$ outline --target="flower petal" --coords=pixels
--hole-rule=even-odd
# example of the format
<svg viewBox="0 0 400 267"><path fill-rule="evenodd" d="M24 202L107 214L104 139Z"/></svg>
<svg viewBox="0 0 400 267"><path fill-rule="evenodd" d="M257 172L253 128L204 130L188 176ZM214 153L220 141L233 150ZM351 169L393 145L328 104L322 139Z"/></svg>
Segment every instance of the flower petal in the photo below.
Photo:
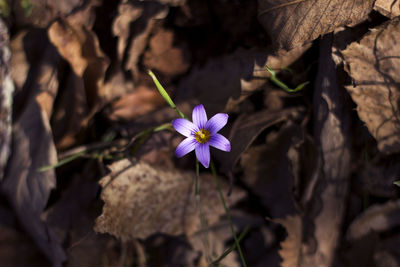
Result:
<svg viewBox="0 0 400 267"><path fill-rule="evenodd" d="M204 129L205 126L207 122L207 117L205 109L203 105L201 104L199 105L198 105L193 109L192 116L192 120L195 125L200 129Z"/></svg>
<svg viewBox="0 0 400 267"><path fill-rule="evenodd" d="M226 138L220 134L214 134L210 139L208 144L214 147L223 151L229 152L231 149L230 141Z"/></svg>
<svg viewBox="0 0 400 267"><path fill-rule="evenodd" d="M196 146L195 150L196 156L200 163L206 168L210 167L209 166L210 160L210 155L209 144L207 143L203 144L200 144Z"/></svg>
<svg viewBox="0 0 400 267"><path fill-rule="evenodd" d="M194 137L189 137L185 139L177 146L175 153L175 154L178 158L181 157L194 150L198 144L195 139Z"/></svg>
<svg viewBox="0 0 400 267"><path fill-rule="evenodd" d="M228 114L223 113L219 113L215 115L206 123L205 127L210 133L212 135L216 133L225 126L228 120Z"/></svg>
<svg viewBox="0 0 400 267"><path fill-rule="evenodd" d="M177 118L179 119L175 119L172 123L173 126L176 131L187 137L192 136L195 132L199 131L198 127L194 124L188 120L181 118Z"/></svg>

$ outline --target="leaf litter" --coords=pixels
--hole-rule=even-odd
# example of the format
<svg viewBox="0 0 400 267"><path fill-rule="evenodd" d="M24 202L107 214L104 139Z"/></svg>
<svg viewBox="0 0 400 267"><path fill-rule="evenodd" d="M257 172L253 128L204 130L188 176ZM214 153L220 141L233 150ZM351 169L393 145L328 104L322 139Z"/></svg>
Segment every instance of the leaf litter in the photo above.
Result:
<svg viewBox="0 0 400 267"><path fill-rule="evenodd" d="M11 2L9 17L5 16L0 45L1 75L1 160L0 234L10 247L0 246L0 259L8 266L62 266L208 266L207 258L216 259L232 248L234 242L211 175L201 168L200 183L202 209L208 224L201 226L194 194L194 154L177 159L172 154L182 139L169 128L157 133L148 130L177 118L175 112L169 109L146 72L151 68L183 113L188 114L196 104L203 104L211 115L220 112L229 113L229 123L222 133L229 137L232 147L230 154L211 151L222 180L224 195L229 202L233 223L238 235L244 234L241 244L248 266L370 266L399 266L398 202L399 190L392 182L400 180L398 133L399 109L398 50L399 1L387 0L368 1L240 0L218 1L186 0L57 1L25 0ZM287 89L308 82L303 89L295 93L288 93L270 79L272 70ZM220 262L226 266L241 266L239 255L234 249ZM73 156L74 160L52 169L64 155ZM10 74L13 83L5 82Z"/></svg>

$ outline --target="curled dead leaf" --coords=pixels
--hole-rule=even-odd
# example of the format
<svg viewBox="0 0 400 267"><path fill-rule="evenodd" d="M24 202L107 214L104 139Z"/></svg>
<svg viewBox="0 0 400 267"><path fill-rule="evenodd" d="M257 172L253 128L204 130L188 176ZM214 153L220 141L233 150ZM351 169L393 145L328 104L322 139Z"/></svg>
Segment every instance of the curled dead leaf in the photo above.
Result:
<svg viewBox="0 0 400 267"><path fill-rule="evenodd" d="M31 98L23 112L13 126L13 150L7 166L7 171L1 186L2 193L7 197L17 216L21 224L40 249L55 266L60 266L65 259L65 255L60 242L54 234L42 220L40 216L46 206L51 190L55 187L56 183L55 173L53 169L43 172L38 171L41 167L57 163L57 156L55 147L52 138L50 127L46 113L41 109L35 98Z"/></svg>
<svg viewBox="0 0 400 267"><path fill-rule="evenodd" d="M12 120L12 98L14 91L14 85L11 76L11 66L10 68L11 53L9 47L9 39L8 30L5 23L0 17L0 181L2 180L7 160L11 151L11 142Z"/></svg>
<svg viewBox="0 0 400 267"><path fill-rule="evenodd" d="M397 0L376 0L374 4L374 9L386 16L392 18L396 17L400 15L400 2Z"/></svg>
<svg viewBox="0 0 400 267"><path fill-rule="evenodd" d="M105 203L102 215L96 219L95 231L103 233L109 233L123 240L131 240L137 238L146 238L155 233L164 233L172 235L185 234L189 236L200 230L200 223L197 212L193 191L194 173L175 170L156 168L143 162L133 163L126 159L110 165L112 173L99 181L103 188L101 197ZM225 213L221 203L212 177L205 175L200 178L200 192L204 214L210 225L214 223ZM229 201L232 205L244 196L244 192L234 188ZM223 191L228 192L228 185L223 184Z"/></svg>
<svg viewBox="0 0 400 267"><path fill-rule="evenodd" d="M139 116L144 115L152 111L161 106L165 105L165 101L158 91L150 89L145 86L139 86L134 92L127 94L122 97L117 101L113 103L111 109L112 109L111 113L108 117L112 120L133 120Z"/></svg>
<svg viewBox="0 0 400 267"><path fill-rule="evenodd" d="M386 153L394 153L400 151L400 118L399 114L400 94L400 80L399 76L400 70L400 61L398 57L400 50L398 42L400 38L400 19L396 18L373 30L368 34L362 38L360 42L355 42L348 46L342 53L348 67L347 72L354 80L355 84L346 87L352 98L357 105L357 111L361 120L364 121L369 131L376 140L380 151Z"/></svg>
<svg viewBox="0 0 400 267"><path fill-rule="evenodd" d="M282 219L275 219L274 221L284 226L287 232L287 238L281 244L281 249L279 250L279 254L282 258L282 262L280 266L283 267L288 267L299 266L301 261L300 261L302 245L302 218L298 215L291 215L293 216L288 216Z"/></svg>
<svg viewBox="0 0 400 267"><path fill-rule="evenodd" d="M346 236L346 240L353 241L362 238L368 234L372 232L378 232L387 231L395 227L399 227L400 209L400 199L395 201L389 201L384 204L371 206L355 219L351 224L347 231Z"/></svg>
<svg viewBox="0 0 400 267"><path fill-rule="evenodd" d="M314 1L308 0L259 0L259 20L262 25L271 36L278 48L283 48L288 50L312 41L320 36L333 31L336 27L347 25L353 25L361 22L366 19L372 8L374 0L332 0L334 1L318 0Z"/></svg>
<svg viewBox="0 0 400 267"><path fill-rule="evenodd" d="M149 49L145 52L143 62L147 69L151 69L156 70L167 76L174 76L182 74L188 70L189 66L189 56L184 46L181 45L179 46L174 45L175 39L175 35L173 31L163 30L159 30L152 36L149 42Z"/></svg>

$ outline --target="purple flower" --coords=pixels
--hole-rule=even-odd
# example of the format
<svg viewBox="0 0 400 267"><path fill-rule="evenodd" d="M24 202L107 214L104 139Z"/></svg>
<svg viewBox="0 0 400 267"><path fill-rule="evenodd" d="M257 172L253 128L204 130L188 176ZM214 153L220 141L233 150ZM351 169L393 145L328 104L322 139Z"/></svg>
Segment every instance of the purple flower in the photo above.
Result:
<svg viewBox="0 0 400 267"><path fill-rule="evenodd" d="M176 131L187 137L180 143L176 149L175 154L177 157L181 157L194 150L197 158L205 168L209 168L210 158L210 151L209 147L210 145L218 149L228 152L231 150L230 141L217 132L225 126L228 119L228 115L223 113L219 113L215 115L209 120L207 120L206 112L203 105L198 105L193 109L192 116L193 122L181 118L173 120L172 124Z"/></svg>

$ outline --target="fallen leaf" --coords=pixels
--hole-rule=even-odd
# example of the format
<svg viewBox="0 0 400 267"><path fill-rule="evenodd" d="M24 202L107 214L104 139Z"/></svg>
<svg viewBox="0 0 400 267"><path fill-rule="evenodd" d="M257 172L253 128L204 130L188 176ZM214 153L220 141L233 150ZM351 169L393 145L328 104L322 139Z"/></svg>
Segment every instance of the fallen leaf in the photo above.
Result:
<svg viewBox="0 0 400 267"><path fill-rule="evenodd" d="M251 144L262 131L271 126L291 119L299 119L302 115L302 108L286 108L288 109L274 110L265 110L248 115L246 114L241 115L235 122L230 132L229 139L233 145L231 152L224 157L222 168L223 171L229 173L242 154Z"/></svg>
<svg viewBox="0 0 400 267"><path fill-rule="evenodd" d="M97 104L100 89L103 85L105 72L109 64L109 60L101 50L98 39L95 33L84 25L74 21L72 16L71 21L65 20L57 21L52 24L48 30L48 35L50 40L56 47L61 56L69 62L75 74L84 79L85 88L89 107L92 108Z"/></svg>
<svg viewBox="0 0 400 267"><path fill-rule="evenodd" d="M396 17L400 15L400 2L397 0L376 0L374 4L374 10L378 11L379 12L385 16L392 18Z"/></svg>
<svg viewBox="0 0 400 267"><path fill-rule="evenodd" d="M58 101L54 108L52 119L52 129L56 146L59 149L64 149L70 147L75 144L80 142L83 134L91 117L91 113L88 102L83 79L79 77L73 72L69 72L65 78L65 79L58 95Z"/></svg>
<svg viewBox="0 0 400 267"><path fill-rule="evenodd" d="M359 186L362 191L366 193L374 196L390 198L395 198L397 195L396 189L393 185L394 182L399 179L400 167L400 161L398 157L384 157L378 156L372 160L366 162L365 167L360 171L358 179L356 181L360 182Z"/></svg>
<svg viewBox="0 0 400 267"><path fill-rule="evenodd" d="M397 18L378 27L362 38L360 42L351 43L342 53L347 64L348 68L347 72L354 80L355 85L345 86L357 106L357 111L361 120L364 121L369 131L376 140L378 144L378 149L382 152L388 154L400 151L400 132L399 109L400 90L399 83L400 62L397 56L400 52L398 42L400 35L400 19Z"/></svg>
<svg viewBox="0 0 400 267"><path fill-rule="evenodd" d="M340 247L340 239L341 229L346 209L346 202L349 194L351 161L351 145L349 136L351 107L349 99L345 96L345 90L339 86L336 74L336 67L332 57L333 34L329 34L319 41L319 61L313 100L314 113L313 130L318 155L315 160L312 176L314 177L307 186L313 188L312 196L305 206L307 206L303 222L311 222L306 224L304 242L302 250L301 265L308 266L332 266L337 248Z"/></svg>
<svg viewBox="0 0 400 267"><path fill-rule="evenodd" d="M189 54L183 42L178 45L175 44L176 42L175 32L168 30L160 29L150 38L149 45L149 49L144 53L143 58L143 62L144 66L148 69L156 70L160 72L164 75L171 77L179 75L185 73L189 69L190 65L189 60L190 62Z"/></svg>
<svg viewBox="0 0 400 267"><path fill-rule="evenodd" d="M271 218L281 218L296 213L296 204L293 195L293 175L290 161L287 154L291 146L293 146L294 140L297 135L301 134L299 126L289 121L276 133L272 133L268 135L268 140L266 144L251 147L242 154L240 163L244 171L244 175L241 179L253 193L260 197L260 201L267 209Z"/></svg>
<svg viewBox="0 0 400 267"><path fill-rule="evenodd" d="M351 224L347 230L346 235L346 239L349 241L353 241L362 238L372 232L376 232L377 233L387 231L394 228L399 226L400 210L400 199L395 201L389 201L383 204L377 204L370 207L357 217Z"/></svg>
<svg viewBox="0 0 400 267"><path fill-rule="evenodd" d="M193 193L194 173L175 170L155 168L143 162L133 163L126 159L110 165L112 173L99 181L103 188L101 197L105 203L102 215L96 219L95 231L103 233L109 233L123 240L131 240L137 238L146 238L155 233L163 233L173 235L185 234L189 236L200 230L200 222L198 217L195 199ZM215 223L225 212L219 199L213 179L210 175L205 175L200 178L200 192L204 214L209 224ZM235 188L228 200L232 205L244 196L244 192ZM228 192L228 185L223 183L224 192Z"/></svg>
<svg viewBox="0 0 400 267"><path fill-rule="evenodd" d="M331 1L321 0L312 1L308 0L259 0L259 10L258 15L260 23L270 35L276 47L288 50L301 46L312 41L320 36L333 31L337 27L346 25L349 26L357 24L365 20L372 9L374 0L350 0L346 1L340 0L335 0Z"/></svg>
<svg viewBox="0 0 400 267"><path fill-rule="evenodd" d="M300 266L301 259L302 237L303 236L302 231L302 218L298 215L292 215L286 217L282 219L274 219L273 221L280 224L284 226L287 232L287 237L281 244L281 249L279 250L279 254L282 258L281 267L287 267Z"/></svg>
<svg viewBox="0 0 400 267"><path fill-rule="evenodd" d="M131 3L127 1L121 1L118 7L118 15L113 22L112 28L112 32L114 36L118 37L117 52L118 58L121 62L124 56L124 52L126 48L128 39L130 35L130 24L141 16L143 12L143 6L135 6Z"/></svg>
<svg viewBox="0 0 400 267"><path fill-rule="evenodd" d="M10 227L0 224L0 257L2 260L2 265L9 267L28 266L40 266L47 267L51 266L47 260L28 237L22 232L20 232Z"/></svg>
<svg viewBox="0 0 400 267"><path fill-rule="evenodd" d="M9 39L8 30L5 24L0 17L0 182L3 178L4 172L7 161L11 151L11 143L12 121L12 98L14 91L14 85L11 76L11 53L9 47Z"/></svg>
<svg viewBox="0 0 400 267"><path fill-rule="evenodd" d="M198 264L201 252L195 250L188 241L180 237L171 236L165 235L155 235L145 240L146 258L148 259L145 266L158 266L162 267L173 266L199 267L202 266Z"/></svg>
<svg viewBox="0 0 400 267"><path fill-rule="evenodd" d="M41 28L45 28L55 19L60 16L64 16L69 14L83 5L84 5L85 1L83 0L78 0L58 1L50 2L46 0L29 0L27 1L21 0L17 1L12 1L12 7L15 14L15 22L18 27L25 26L31 26ZM22 5L22 1L26 3L25 5Z"/></svg>
<svg viewBox="0 0 400 267"><path fill-rule="evenodd" d="M17 94L15 102L14 112L19 113L20 103L26 102L26 98L35 97L41 107L46 113L49 119L52 114L54 102L58 92L59 84L59 73L58 68L61 58L54 47L49 41L46 35L46 31L42 29L32 29L34 30L23 31L11 40L11 47L13 56L11 62L12 79L15 81Z"/></svg>
<svg viewBox="0 0 400 267"><path fill-rule="evenodd" d="M8 162L7 171L1 186L2 193L6 195L18 218L20 223L41 250L55 266L60 266L65 259L63 250L59 241L45 223L40 218L42 212L46 206L51 191L55 186L56 182L54 170L40 172L38 169L44 166L55 164L57 160L56 150L52 140L51 131L46 113L42 110L34 98L31 98L23 112L13 126L13 147L12 154Z"/></svg>
<svg viewBox="0 0 400 267"><path fill-rule="evenodd" d="M112 120L133 120L138 117L146 114L164 105L165 105L165 101L158 91L152 88L149 88L145 86L139 86L135 91L129 94L126 94L117 101L112 104L110 114L107 116Z"/></svg>
<svg viewBox="0 0 400 267"><path fill-rule="evenodd" d="M270 75L264 68L266 63L272 68L278 70L288 66L301 56L308 47L304 47L287 52L282 50L276 54L271 54L271 51L267 49L238 49L234 53L210 60L203 67L197 66L193 67L190 73L181 80L176 91L176 100L179 101L196 98L201 103L206 103L206 108L212 113L222 112L227 105L233 106L250 95L250 93L264 85Z"/></svg>
<svg viewBox="0 0 400 267"><path fill-rule="evenodd" d="M138 79L139 75L138 63L146 48L150 37L156 25L157 20L164 18L168 12L168 8L165 6L153 1L133 2L135 3L123 1L119 9L119 15L113 23L113 34L118 37L118 54L119 58L123 63L123 69L131 71L135 81Z"/></svg>

